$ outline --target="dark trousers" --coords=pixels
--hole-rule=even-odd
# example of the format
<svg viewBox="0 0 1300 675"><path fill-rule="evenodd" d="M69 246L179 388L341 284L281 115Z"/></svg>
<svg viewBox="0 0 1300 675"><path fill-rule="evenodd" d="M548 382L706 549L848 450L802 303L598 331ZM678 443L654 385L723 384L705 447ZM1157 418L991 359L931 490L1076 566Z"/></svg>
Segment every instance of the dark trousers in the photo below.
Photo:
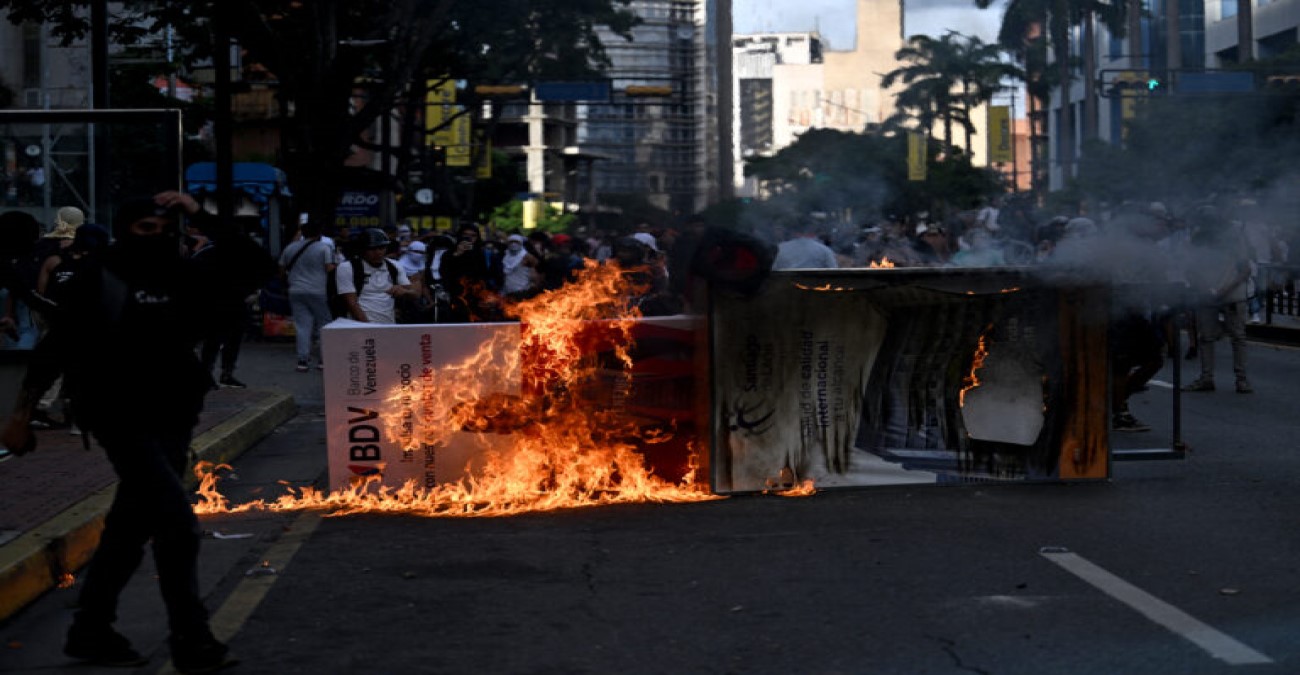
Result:
<svg viewBox="0 0 1300 675"><path fill-rule="evenodd" d="M226 375L233 374L246 328L247 315L242 304L237 310L227 309L215 317L202 343L201 350L201 361L209 373L216 364L219 351L221 358L221 374Z"/></svg>
<svg viewBox="0 0 1300 675"><path fill-rule="evenodd" d="M172 634L196 634L207 630L207 615L198 590L197 565L201 531L180 477L185 467L192 430L185 429L156 430L96 431L96 437L105 449L119 479L116 495L107 516L99 545L92 559L80 597L80 609L75 620L89 624L110 624L115 621L119 595L142 561L145 545L151 541L159 582Z"/></svg>

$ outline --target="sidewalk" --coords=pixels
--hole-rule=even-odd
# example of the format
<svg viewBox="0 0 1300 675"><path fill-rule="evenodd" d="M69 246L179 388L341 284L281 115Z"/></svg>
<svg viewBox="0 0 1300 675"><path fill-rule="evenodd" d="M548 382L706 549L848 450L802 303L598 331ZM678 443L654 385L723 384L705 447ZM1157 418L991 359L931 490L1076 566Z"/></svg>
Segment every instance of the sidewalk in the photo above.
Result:
<svg viewBox="0 0 1300 675"><path fill-rule="evenodd" d="M38 448L34 453L0 463L0 621L6 619L87 563L96 546L115 487L115 475L101 449L92 442L90 451L85 450L81 438L62 429L38 432ZM197 459L218 462L232 460L297 412L294 396L280 388L262 387L259 378L249 377L252 389L220 389L209 394L191 445ZM245 345L249 351L261 351L260 345ZM242 363L260 360L252 355Z"/></svg>

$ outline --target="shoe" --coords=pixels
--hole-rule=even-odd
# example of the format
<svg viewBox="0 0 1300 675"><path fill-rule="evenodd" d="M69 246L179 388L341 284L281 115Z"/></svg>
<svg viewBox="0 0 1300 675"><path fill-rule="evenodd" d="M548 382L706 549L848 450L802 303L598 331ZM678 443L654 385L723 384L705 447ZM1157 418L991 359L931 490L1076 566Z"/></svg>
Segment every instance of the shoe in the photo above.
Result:
<svg viewBox="0 0 1300 675"><path fill-rule="evenodd" d="M1198 379L1183 387L1182 390L1188 392L1210 392L1215 391L1215 385L1213 381L1201 378Z"/></svg>
<svg viewBox="0 0 1300 675"><path fill-rule="evenodd" d="M1115 415L1112 422L1112 428L1117 431L1134 432L1144 432L1150 430L1150 426L1141 422L1129 412L1122 412Z"/></svg>
<svg viewBox="0 0 1300 675"><path fill-rule="evenodd" d="M1193 360L1197 358L1198 352L1197 347L1193 345L1189 347L1186 351L1184 355L1184 360Z"/></svg>
<svg viewBox="0 0 1300 675"><path fill-rule="evenodd" d="M92 662L97 665L112 667L137 667L147 663L149 660L133 649L129 640L108 626L89 626L74 622L68 632L64 648L65 654L76 659Z"/></svg>
<svg viewBox="0 0 1300 675"><path fill-rule="evenodd" d="M246 385L240 381L236 379L231 375L222 375L219 381L220 387L229 388L246 388Z"/></svg>
<svg viewBox="0 0 1300 675"><path fill-rule="evenodd" d="M194 636L172 635L169 640L173 665L179 673L193 675L212 673L227 667L237 664L238 660L232 657L227 646L217 640L209 632Z"/></svg>
<svg viewBox="0 0 1300 675"><path fill-rule="evenodd" d="M325 368L324 364L322 359L318 359L316 365L316 369L319 370L323 371Z"/></svg>
<svg viewBox="0 0 1300 675"><path fill-rule="evenodd" d="M308 372L310 368L307 360L303 359L299 359L295 368L296 371L301 373Z"/></svg>
<svg viewBox="0 0 1300 675"><path fill-rule="evenodd" d="M1247 379L1241 378L1236 381L1236 392L1246 394L1252 393L1255 391Z"/></svg>
<svg viewBox="0 0 1300 675"><path fill-rule="evenodd" d="M1250 315L1248 323L1252 325L1259 325L1263 324L1263 320L1261 316L1257 313Z"/></svg>

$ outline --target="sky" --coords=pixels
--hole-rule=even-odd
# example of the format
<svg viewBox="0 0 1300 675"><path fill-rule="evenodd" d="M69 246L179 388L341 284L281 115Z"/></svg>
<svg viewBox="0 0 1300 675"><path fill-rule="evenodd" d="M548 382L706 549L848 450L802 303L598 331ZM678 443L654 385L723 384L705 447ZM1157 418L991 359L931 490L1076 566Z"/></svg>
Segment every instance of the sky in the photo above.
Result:
<svg viewBox="0 0 1300 675"><path fill-rule="evenodd" d="M800 31L818 30L829 42L832 49L850 49L854 43L856 0L733 0L733 29L735 33ZM938 36L951 29L966 35L975 35L989 43L995 40L1001 16L1000 2L986 10L976 9L973 0L904 0L904 35L926 34Z"/></svg>

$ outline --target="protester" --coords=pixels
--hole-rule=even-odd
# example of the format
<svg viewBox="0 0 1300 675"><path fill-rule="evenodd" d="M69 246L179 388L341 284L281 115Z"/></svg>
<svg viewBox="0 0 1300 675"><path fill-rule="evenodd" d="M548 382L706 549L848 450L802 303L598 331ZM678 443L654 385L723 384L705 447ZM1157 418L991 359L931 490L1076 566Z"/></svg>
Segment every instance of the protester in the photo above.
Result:
<svg viewBox="0 0 1300 675"><path fill-rule="evenodd" d="M279 263L288 283L288 295L295 332L295 346L297 358L295 369L299 372L308 372L314 355L318 369L323 367L319 345L321 327L332 320L327 294L328 274L336 267L334 247L322 239L320 224L309 220L301 225L301 238L289 244L281 253Z"/></svg>
<svg viewBox="0 0 1300 675"><path fill-rule="evenodd" d="M537 291L540 281L538 271L539 259L525 248L526 238L519 234L510 234L507 239L506 251L502 258L503 285L501 290L505 296L512 299L521 299L529 297Z"/></svg>
<svg viewBox="0 0 1300 675"><path fill-rule="evenodd" d="M340 264L335 271L337 291L347 305L349 318L363 322L387 324L396 324L396 298L416 295L405 272L396 264L385 257L391 241L379 228L368 228L363 234L365 248L358 257L352 258Z"/></svg>
<svg viewBox="0 0 1300 675"><path fill-rule="evenodd" d="M573 239L569 234L559 233L550 237L549 247L541 261L542 286L543 290L554 290L573 280L584 265L582 257L573 248Z"/></svg>
<svg viewBox="0 0 1300 675"><path fill-rule="evenodd" d="M1215 342L1226 333L1231 346L1237 393L1252 393L1253 389L1246 375L1245 325L1247 312L1247 283L1251 268L1246 246L1238 230L1210 206L1203 206L1194 214L1188 275L1193 291L1200 293L1201 299L1195 313L1201 371L1199 378L1183 388L1187 392L1215 391Z"/></svg>
<svg viewBox="0 0 1300 675"><path fill-rule="evenodd" d="M204 313L220 280L201 277L202 269L180 257L180 213L204 220L197 201L179 192L163 192L156 197L126 201L113 221L116 240L105 253L101 273L85 276L93 282L63 303L74 323L67 328L74 343L65 366L79 424L94 435L106 453L120 481L83 584L76 614L63 649L67 655L100 665L126 667L144 665L147 661L114 627L119 595L138 567L147 543L152 542L158 579L167 613L172 661L179 672L211 672L232 662L226 646L213 637L198 589L197 570L200 529L181 479L187 460L191 435L212 380L192 350L205 325Z"/></svg>
<svg viewBox="0 0 1300 675"><path fill-rule="evenodd" d="M213 280L216 286L211 296L206 330L201 343L201 360L210 371L214 369L220 355L220 376L217 383L222 387L245 388L245 384L234 376L244 335L248 331L250 298L275 275L277 268L274 259L235 224L210 224L208 232L200 233L209 240L193 254L192 261L202 269L203 276Z"/></svg>
<svg viewBox="0 0 1300 675"><path fill-rule="evenodd" d="M773 266L773 270L796 269L833 269L838 268L837 258L832 250L817 238L816 226L809 220L802 220L795 229L793 238L780 242Z"/></svg>
<svg viewBox="0 0 1300 675"><path fill-rule="evenodd" d="M992 236L987 230L977 228L970 230L967 234L969 248L959 251L951 257L948 264L955 267L995 267L1007 265L1002 252L997 246Z"/></svg>

